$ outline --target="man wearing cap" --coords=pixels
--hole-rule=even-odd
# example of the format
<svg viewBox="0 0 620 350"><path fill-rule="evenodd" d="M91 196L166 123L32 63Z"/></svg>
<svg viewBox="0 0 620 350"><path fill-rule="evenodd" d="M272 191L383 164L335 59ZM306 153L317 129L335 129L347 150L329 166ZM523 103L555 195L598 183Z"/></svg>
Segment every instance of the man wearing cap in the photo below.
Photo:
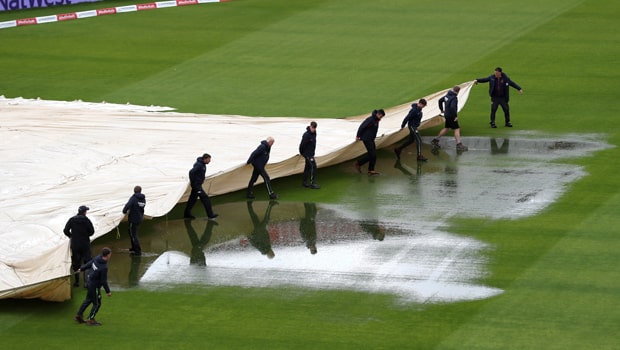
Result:
<svg viewBox="0 0 620 350"><path fill-rule="evenodd" d="M90 238L94 233L94 228L92 223L86 215L89 208L83 205L78 208L78 213L68 220L63 231L66 236L70 238L70 246L72 253L72 267L75 277L74 287L79 286L80 275L78 270L82 264L90 261L92 257L91 254Z"/></svg>

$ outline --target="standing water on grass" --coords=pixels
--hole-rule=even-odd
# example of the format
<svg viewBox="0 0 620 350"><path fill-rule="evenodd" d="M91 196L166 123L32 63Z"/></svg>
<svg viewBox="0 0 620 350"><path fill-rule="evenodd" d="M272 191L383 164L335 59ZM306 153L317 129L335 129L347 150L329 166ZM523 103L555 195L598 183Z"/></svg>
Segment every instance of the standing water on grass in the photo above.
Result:
<svg viewBox="0 0 620 350"><path fill-rule="evenodd" d="M286 286L309 289L342 290L391 294L405 302L428 303L484 299L500 294L503 290L480 284L489 273L486 258L491 246L477 239L444 231L448 220L455 217L498 219L517 219L535 214L556 200L569 184L586 175L580 166L562 163L558 160L583 156L608 146L596 142L570 137L568 141L557 139L529 139L467 138L469 151L457 154L449 143L435 153L425 148L430 161L423 163L416 162L415 155L403 153L399 162L388 149L380 152L377 167L382 176L372 177L358 174L344 164L334 169L338 176L349 176L351 180L339 204L258 200L220 204L216 209L220 215L217 222L208 220L158 219L145 225L141 239L146 253L140 258L121 253L130 245L123 230L122 239L104 243L120 252L111 266L110 281L120 287L158 289L181 285L262 287ZM323 182L321 191L329 190L329 183Z"/></svg>

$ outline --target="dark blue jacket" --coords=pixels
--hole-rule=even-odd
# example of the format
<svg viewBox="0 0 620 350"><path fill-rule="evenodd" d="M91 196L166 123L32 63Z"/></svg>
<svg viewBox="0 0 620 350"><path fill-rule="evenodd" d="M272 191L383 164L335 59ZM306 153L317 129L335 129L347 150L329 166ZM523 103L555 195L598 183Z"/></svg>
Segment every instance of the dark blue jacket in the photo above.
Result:
<svg viewBox="0 0 620 350"><path fill-rule="evenodd" d="M314 157L315 153L316 145L316 132L312 133L309 126L305 129L308 130L303 134L301 142L299 146L299 153L306 158L310 158Z"/></svg>
<svg viewBox="0 0 620 350"><path fill-rule="evenodd" d="M105 289L106 293L110 293L110 289L107 282L107 277L108 269L107 262L100 254L90 261L80 267L80 270L83 271L92 270L88 276L87 285L92 288L98 288L102 287Z"/></svg>
<svg viewBox="0 0 620 350"><path fill-rule="evenodd" d="M77 214L69 219L63 231L66 236L70 238L70 246L72 250L79 250L86 249L90 247L90 238L94 233L94 228L92 222L85 215Z"/></svg>
<svg viewBox="0 0 620 350"><path fill-rule="evenodd" d="M494 74L489 76L485 78L481 78L475 79L479 82L482 83L489 82L489 96L494 97L505 97L508 102L509 98L509 88L510 86L518 90L521 90L521 88L518 84L514 82L503 72L499 80L499 92L497 88L498 78Z"/></svg>
<svg viewBox="0 0 620 350"><path fill-rule="evenodd" d="M407 123L409 127L409 128L416 129L420 126L421 120L423 116L423 112L422 111L419 107L417 102L411 105L411 108L412 107L407 115L404 119L401 124L401 128L404 128Z"/></svg>
<svg viewBox="0 0 620 350"><path fill-rule="evenodd" d="M373 111L372 115L365 119L360 125L357 132L357 136L360 140L365 141L373 141L376 137L378 130L380 119L376 115L376 111Z"/></svg>
<svg viewBox="0 0 620 350"><path fill-rule="evenodd" d="M189 176L190 184L191 188L199 190L201 189L205 179L206 169L206 164L204 164L203 157L201 156L197 158L197 159L192 168L189 172Z"/></svg>
<svg viewBox="0 0 620 350"><path fill-rule="evenodd" d="M439 108L442 113L444 113L444 117L452 119L457 118L458 108L458 101L457 94L453 90L449 90L447 94L438 101Z"/></svg>
<svg viewBox="0 0 620 350"><path fill-rule="evenodd" d="M256 168L263 170L269 159L270 153L271 148L265 139L260 144L256 149L256 150L252 152L249 158L246 163L251 164Z"/></svg>
<svg viewBox="0 0 620 350"><path fill-rule="evenodd" d="M146 204L145 195L141 193L134 193L130 198L122 210L123 214L127 214L129 211L128 220L130 223L139 224L142 222L144 214L144 209Z"/></svg>

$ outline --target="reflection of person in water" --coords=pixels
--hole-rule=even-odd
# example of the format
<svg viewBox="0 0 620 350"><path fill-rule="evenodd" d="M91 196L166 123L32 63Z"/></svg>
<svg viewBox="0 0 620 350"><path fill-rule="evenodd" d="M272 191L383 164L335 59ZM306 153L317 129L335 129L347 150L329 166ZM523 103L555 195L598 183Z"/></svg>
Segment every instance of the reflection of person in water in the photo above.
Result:
<svg viewBox="0 0 620 350"><path fill-rule="evenodd" d="M141 256L139 255L133 255L129 258L131 258L131 262L130 269L128 277L128 283L129 287L133 287L138 285L139 283L139 273L141 260Z"/></svg>
<svg viewBox="0 0 620 350"><path fill-rule="evenodd" d="M490 138L491 152L491 154L507 154L509 151L509 139L504 139L500 148L498 145L496 138Z"/></svg>
<svg viewBox="0 0 620 350"><path fill-rule="evenodd" d="M317 253L316 242L316 225L315 221L317 210L315 203L304 203L305 213L305 217L300 220L300 233L303 240L307 247L310 251L312 255Z"/></svg>
<svg viewBox="0 0 620 350"><path fill-rule="evenodd" d="M404 174L409 176L413 176L413 169L412 169L408 166L401 163L400 159L397 159L396 164L395 162L394 168L398 169ZM422 175L422 163L418 162L416 167L415 174L418 176Z"/></svg>
<svg viewBox="0 0 620 350"><path fill-rule="evenodd" d="M372 221L364 221L359 223L363 230L371 235L374 239L379 241L383 241L385 237L385 231L383 227L379 225L378 221L374 220Z"/></svg>
<svg viewBox="0 0 620 350"><path fill-rule="evenodd" d="M269 259L273 259L275 255L272 249L268 230L266 229L269 222L272 207L278 203L272 200L269 203L262 221L261 222L253 209L253 202L248 200L247 204L248 212L254 226L253 232L249 235L248 239L251 245L261 252L261 254L266 255Z"/></svg>
<svg viewBox="0 0 620 350"><path fill-rule="evenodd" d="M196 232L191 223L191 220L186 219L184 222L185 227L192 246L190 258L190 265L206 266L206 261L204 251L205 246L206 246L211 238L213 230L213 228L218 223L212 220L208 220L203 234L201 238L199 238Z"/></svg>

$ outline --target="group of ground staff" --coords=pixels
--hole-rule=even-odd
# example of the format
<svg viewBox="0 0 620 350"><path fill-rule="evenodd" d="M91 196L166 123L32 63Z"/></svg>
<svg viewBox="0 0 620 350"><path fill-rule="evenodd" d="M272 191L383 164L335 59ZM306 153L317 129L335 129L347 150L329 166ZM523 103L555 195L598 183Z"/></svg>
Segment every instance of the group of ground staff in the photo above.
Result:
<svg viewBox="0 0 620 350"><path fill-rule="evenodd" d="M80 283L80 274L84 273L84 286L87 290L87 295L74 318L79 323L90 325L102 325L94 319L101 306L101 287L111 297L111 292L107 282L107 263L112 254L110 248L103 248L101 254L91 259L90 237L94 234L93 224L87 216L88 206L79 206L77 214L69 219L64 229L64 234L69 237L72 254L72 267L76 288ZM513 87L523 94L522 88L504 73L501 67L497 67L491 76L476 79L474 83L489 83L489 95L491 99L490 128L497 128L495 120L497 110L500 105L504 113L505 127L512 127L509 108L509 88ZM201 200L209 220L214 220L219 216L213 210L208 193L203 189L206 173L206 165L212 161L211 154L206 153L198 157L189 172L189 179L191 190L184 212L184 219L195 219L191 211L197 200ZM368 163L368 176L380 175L375 169L376 159L376 148L375 141L380 121L385 115L384 109L376 109L359 125L355 140L363 142L367 152L353 164L356 170L361 173L361 167ZM445 125L431 142L433 148L440 148L440 138L449 130L453 130L457 152L467 151L467 147L461 141L458 117L458 95L461 87L457 85L438 101L438 106L445 120ZM253 188L260 175L263 179L268 192L269 199L273 200L278 198L272 187L269 176L265 168L269 159L271 148L275 141L273 137L266 137L250 155L246 163L252 165L253 171L247 186L246 195L247 199L255 199ZM316 182L317 165L315 159L317 123L313 121L305 129L299 147L299 153L305 160L302 186L313 189L321 188ZM142 252L138 236L138 227L143 219L146 200L140 186L134 186L134 192L122 210L123 214L128 214L128 229L131 242L130 254L140 256ZM428 161L421 151L422 141L418 131L427 102L424 98L412 104L410 111L402 121L401 128L408 127L410 133L407 140L393 150L399 160L403 149L415 142L417 149L417 161ZM86 320L83 315L86 309L92 303L92 308Z"/></svg>
<svg viewBox="0 0 620 350"><path fill-rule="evenodd" d="M523 94L522 88L504 73L501 67L497 67L491 76L475 79L474 84L489 82L489 95L491 99L490 128L498 128L495 121L497 111L500 105L504 113L505 127L513 127L510 116L509 103L509 88L513 87ZM461 88L457 85L447 92L445 96L438 100L438 106L445 120L444 126L439 133L431 142L434 149L440 148L440 139L448 130L453 130L457 152L467 151L468 147L462 144L458 119L458 95ZM379 122L385 115L384 110L380 109L374 111L360 126L357 136L357 140L362 140L368 153L353 164L359 173L361 170L361 166L368 163L368 175L379 175L375 169L376 157L376 150L375 141ZM407 139L399 146L393 149L399 160L403 149L415 142L417 147L417 161L425 161L429 160L422 154L421 147L422 141L418 131L423 115L422 109L427 105L426 99L421 99L417 102L413 103L409 112L402 121L401 128L408 127L410 133Z"/></svg>

